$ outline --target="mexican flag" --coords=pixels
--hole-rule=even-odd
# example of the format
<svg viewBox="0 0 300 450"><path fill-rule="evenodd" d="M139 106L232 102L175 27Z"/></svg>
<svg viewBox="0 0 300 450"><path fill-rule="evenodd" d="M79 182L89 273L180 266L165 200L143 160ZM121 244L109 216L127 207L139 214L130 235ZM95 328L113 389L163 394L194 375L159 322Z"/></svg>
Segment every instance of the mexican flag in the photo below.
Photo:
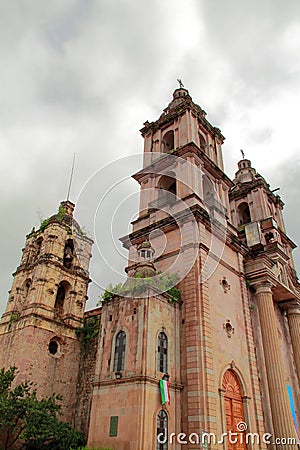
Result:
<svg viewBox="0 0 300 450"><path fill-rule="evenodd" d="M170 404L170 393L169 388L170 382L168 381L162 380L161 379L159 383L160 387L161 397L162 401L162 405L164 405L167 403L169 406Z"/></svg>

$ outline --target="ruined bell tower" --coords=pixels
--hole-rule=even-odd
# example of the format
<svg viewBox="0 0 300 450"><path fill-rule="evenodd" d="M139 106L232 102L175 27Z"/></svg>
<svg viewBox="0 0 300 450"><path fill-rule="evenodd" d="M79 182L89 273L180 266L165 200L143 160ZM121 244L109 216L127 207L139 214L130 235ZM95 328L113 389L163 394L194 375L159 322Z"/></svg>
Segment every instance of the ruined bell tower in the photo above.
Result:
<svg viewBox="0 0 300 450"><path fill-rule="evenodd" d="M27 236L20 265L16 269L6 308L0 323L0 335L1 339L0 360L1 367L17 366L18 372L17 382L28 379L36 383L38 394L45 398L53 393L62 395L64 419L73 422L80 345L76 335L76 329L82 326L89 282L89 265L92 243L91 239L84 235L79 225L73 218L74 204L69 201L65 201L60 204L58 213L43 221L38 230L34 230Z"/></svg>

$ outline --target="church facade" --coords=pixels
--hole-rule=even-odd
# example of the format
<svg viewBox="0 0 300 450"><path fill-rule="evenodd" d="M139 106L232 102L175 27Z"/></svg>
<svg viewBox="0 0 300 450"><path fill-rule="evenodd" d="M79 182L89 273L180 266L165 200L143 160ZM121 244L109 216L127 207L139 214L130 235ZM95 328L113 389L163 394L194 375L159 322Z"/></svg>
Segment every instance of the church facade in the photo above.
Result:
<svg viewBox="0 0 300 450"><path fill-rule="evenodd" d="M283 202L244 156L232 181L223 171L222 145L224 138L220 130L209 123L204 110L193 101L188 91L181 85L173 94L173 98L156 122L145 122L141 132L144 139L144 165L133 177L140 185L140 209L138 218L132 223L132 233L120 239L129 253L127 268L128 280L119 290L106 294L99 308L85 312L89 279L89 263L92 251L92 240L85 235L74 218L74 205L69 201L62 202L58 212L27 236L21 263L16 270L6 309L0 324L0 362L2 367L18 366L18 380L29 379L37 384L39 396L48 396L54 393L63 395L63 417L86 435L90 447L108 447L115 450L228 449L297 449L300 406L299 390L300 370L300 289L293 262L292 251L296 246L286 234L282 213ZM160 383L166 388L165 397L160 394Z"/></svg>

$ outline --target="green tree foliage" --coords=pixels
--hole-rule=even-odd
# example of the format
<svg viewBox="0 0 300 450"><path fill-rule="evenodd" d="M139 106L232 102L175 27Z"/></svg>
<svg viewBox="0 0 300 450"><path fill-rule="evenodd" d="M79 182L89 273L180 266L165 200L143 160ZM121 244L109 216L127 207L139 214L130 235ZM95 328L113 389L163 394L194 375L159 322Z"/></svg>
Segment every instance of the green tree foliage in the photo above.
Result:
<svg viewBox="0 0 300 450"><path fill-rule="evenodd" d="M83 327L75 329L76 334L80 339L83 344L83 345L87 345L89 341L97 336L99 332L100 326L99 318L95 316L93 317L87 318L84 320L84 324Z"/></svg>
<svg viewBox="0 0 300 450"><path fill-rule="evenodd" d="M171 297L170 301L177 301L181 299L181 293L179 289L175 286L178 282L178 274L159 273L153 278L146 278L139 275L127 279L127 282L123 284L119 283L114 286L110 283L109 285L101 296L100 300L98 303L100 306L102 301L108 301L112 300L116 296L121 296L126 294L139 295L143 293L147 287L154 287L157 291L165 292Z"/></svg>
<svg viewBox="0 0 300 450"><path fill-rule="evenodd" d="M63 221L65 214L66 216L66 210L62 207L64 206L60 205L58 211L58 213L56 215L57 220L60 222L62 222L62 219Z"/></svg>
<svg viewBox="0 0 300 450"><path fill-rule="evenodd" d="M2 450L22 448L28 450L35 450L43 448L51 450L57 449L64 450L84 444L84 437L78 433L67 423L60 421L57 417L60 413L61 407L59 403L60 397L54 395L46 399L38 400L36 391L33 387L33 383L25 381L15 386L16 368L12 367L6 371L1 368L0 375L0 434L2 438Z"/></svg>

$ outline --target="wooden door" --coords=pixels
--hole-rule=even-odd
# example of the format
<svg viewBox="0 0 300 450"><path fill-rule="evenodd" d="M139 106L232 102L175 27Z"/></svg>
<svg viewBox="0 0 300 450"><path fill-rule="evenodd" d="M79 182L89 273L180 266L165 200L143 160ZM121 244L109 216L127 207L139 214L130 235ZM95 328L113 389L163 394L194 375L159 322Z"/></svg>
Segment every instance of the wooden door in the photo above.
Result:
<svg viewBox="0 0 300 450"><path fill-rule="evenodd" d="M226 426L227 432L231 431L238 434L238 443L230 443L227 438L228 446L228 450L245 450L246 446L245 439L240 439L241 432L237 428L237 424L241 422L245 422L244 415L243 407L242 394L240 384L236 376L233 371L227 370L225 373L223 378L222 389L225 390L225 399L224 399L226 419Z"/></svg>

